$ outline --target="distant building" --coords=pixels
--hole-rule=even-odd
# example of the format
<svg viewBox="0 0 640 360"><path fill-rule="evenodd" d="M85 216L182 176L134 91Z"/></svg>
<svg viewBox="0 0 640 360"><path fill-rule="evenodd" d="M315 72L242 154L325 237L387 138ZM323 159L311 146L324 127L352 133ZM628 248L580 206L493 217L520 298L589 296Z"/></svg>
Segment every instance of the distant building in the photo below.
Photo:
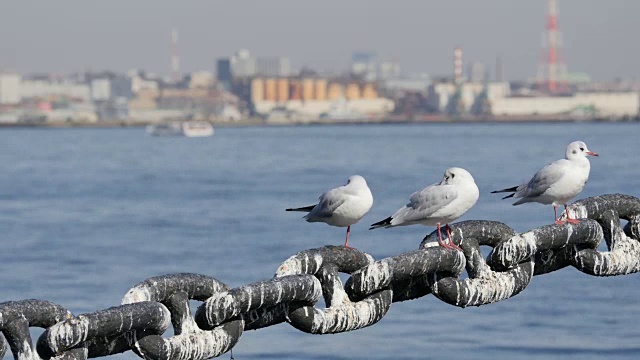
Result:
<svg viewBox="0 0 640 360"><path fill-rule="evenodd" d="M216 62L216 78L218 83L225 89L230 89L233 78L231 63L231 59L227 58L219 58Z"/></svg>
<svg viewBox="0 0 640 360"><path fill-rule="evenodd" d="M481 83L463 83L457 87L453 82L440 82L430 85L427 100L429 107L441 113L456 114L472 113L485 108L477 106L478 99L486 99L489 101L499 98L503 98L509 95L510 91L509 84L505 82L500 83L494 82L485 84Z"/></svg>
<svg viewBox="0 0 640 360"><path fill-rule="evenodd" d="M593 117L635 117L639 115L640 97L637 92L582 92L567 96L542 96L520 97L507 97L494 99L491 104L492 114L497 115L516 116L539 115L549 116L558 115L579 115Z"/></svg>
<svg viewBox="0 0 640 360"><path fill-rule="evenodd" d="M21 83L21 75L14 73L6 73L0 72L0 105L13 105L17 104L21 102L21 95L20 91Z"/></svg>
<svg viewBox="0 0 640 360"><path fill-rule="evenodd" d="M282 111L307 119L320 118L322 114L330 113L339 103L341 108L359 114L357 118L362 119L368 117L382 116L393 111L394 107L393 101L379 96L376 86L373 82L355 81L340 79L329 80L324 78L301 77L271 77L267 78L255 77L250 80L249 99L253 110L256 114L267 116L275 112Z"/></svg>
<svg viewBox="0 0 640 360"><path fill-rule="evenodd" d="M255 75L269 77L283 77L291 75L291 65L289 59L285 57L260 57L255 59Z"/></svg>
<svg viewBox="0 0 640 360"><path fill-rule="evenodd" d="M209 88L213 84L214 80L213 75L208 71L198 71L196 72L192 72L189 76L189 81L188 88Z"/></svg>
<svg viewBox="0 0 640 360"><path fill-rule="evenodd" d="M48 76L49 75L42 76L36 75L23 78L20 85L20 96L24 99L33 99L51 97L64 98L87 102L91 100L91 90L89 85L84 83L77 83L63 78Z"/></svg>
<svg viewBox="0 0 640 360"><path fill-rule="evenodd" d="M243 49L238 51L232 56L230 60L231 72L234 77L239 77L244 78L254 76L256 73L256 62L248 50Z"/></svg>
<svg viewBox="0 0 640 360"><path fill-rule="evenodd" d="M489 78L486 76L487 72L487 68L484 63L478 62L472 62L468 68L468 76L469 82L476 83L484 83Z"/></svg>
<svg viewBox="0 0 640 360"><path fill-rule="evenodd" d="M377 54L374 52L356 52L352 54L351 61L351 73L367 81L375 81L377 78L377 71L378 63Z"/></svg>

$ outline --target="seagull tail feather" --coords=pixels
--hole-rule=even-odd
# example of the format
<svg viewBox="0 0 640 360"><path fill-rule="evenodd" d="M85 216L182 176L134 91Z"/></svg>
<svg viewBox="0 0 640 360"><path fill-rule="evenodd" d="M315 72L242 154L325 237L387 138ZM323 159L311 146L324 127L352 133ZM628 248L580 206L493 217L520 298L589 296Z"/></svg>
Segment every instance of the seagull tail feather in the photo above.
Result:
<svg viewBox="0 0 640 360"><path fill-rule="evenodd" d="M391 226L392 217L389 217L385 219L376 223L372 224L369 229L370 230L382 227L387 227Z"/></svg>
<svg viewBox="0 0 640 360"><path fill-rule="evenodd" d="M287 211L291 211L306 212L310 212L315 206L316 205L311 205L309 206L297 208L289 208L285 210Z"/></svg>

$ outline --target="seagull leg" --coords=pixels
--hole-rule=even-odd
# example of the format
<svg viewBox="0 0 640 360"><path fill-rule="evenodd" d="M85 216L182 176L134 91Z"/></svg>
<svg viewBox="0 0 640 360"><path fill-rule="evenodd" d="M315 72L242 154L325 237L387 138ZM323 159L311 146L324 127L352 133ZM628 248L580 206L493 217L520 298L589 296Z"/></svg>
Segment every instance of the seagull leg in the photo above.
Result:
<svg viewBox="0 0 640 360"><path fill-rule="evenodd" d="M566 221L572 224L578 224L580 221L578 219L574 219L570 218L569 212L566 204L563 206L565 207L565 211L567 215L567 219Z"/></svg>
<svg viewBox="0 0 640 360"><path fill-rule="evenodd" d="M442 238L440 223L437 223L438 237L438 241L439 245L446 249L452 249L452 248L449 244L445 243L444 242Z"/></svg>
<svg viewBox="0 0 640 360"><path fill-rule="evenodd" d="M346 236L345 244L344 246L348 248L349 247L348 242L348 240L350 232L350 227L349 225L347 229Z"/></svg>
<svg viewBox="0 0 640 360"><path fill-rule="evenodd" d="M557 215L557 208L558 206L554 204L553 206L554 208L554 212L555 224L557 225L561 225L565 224L565 221L560 220Z"/></svg>
<svg viewBox="0 0 640 360"><path fill-rule="evenodd" d="M449 241L449 245L451 249L454 249L462 252L462 249L453 242L451 234L449 225L447 223L446 225L446 230Z"/></svg>
<svg viewBox="0 0 640 360"><path fill-rule="evenodd" d="M440 223L437 223L438 239L438 241L439 245L443 247L448 249L449 247L443 242L441 232Z"/></svg>

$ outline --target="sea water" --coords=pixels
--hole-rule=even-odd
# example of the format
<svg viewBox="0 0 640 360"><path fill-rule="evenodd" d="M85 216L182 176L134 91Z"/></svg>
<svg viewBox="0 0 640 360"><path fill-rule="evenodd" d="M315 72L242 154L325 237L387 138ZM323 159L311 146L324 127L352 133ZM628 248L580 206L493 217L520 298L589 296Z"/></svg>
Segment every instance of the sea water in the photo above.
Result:
<svg viewBox="0 0 640 360"><path fill-rule="evenodd" d="M417 249L423 237L435 228L414 226L368 231L368 225L383 219L405 204L413 192L440 180L447 167L464 167L474 176L481 193L478 204L458 221L476 219L503 221L520 233L553 222L553 207L533 203L516 206L489 191L517 185L547 163L563 157L568 142L582 140L601 157L591 158L591 177L579 198L616 192L640 197L640 123L623 123L497 124L416 124L217 128L213 138L151 137L141 128L107 129L54 129L26 128L0 129L0 302L36 298L60 304L77 315L118 305L128 289L149 277L180 272L207 274L233 287L271 278L280 263L301 250L344 243L345 229L303 221L301 213L284 212L284 208L312 205L323 191L344 184L351 174L364 175L374 195L374 207L352 230L349 244L379 259ZM336 335L309 335L285 323L243 334L233 351L235 359L414 359L435 358L458 359L639 358L640 274L598 279L569 267L547 275L536 276L521 294L499 303L463 309L446 304L431 295L393 305L381 322L364 329ZM136 359L131 351L111 359Z"/></svg>

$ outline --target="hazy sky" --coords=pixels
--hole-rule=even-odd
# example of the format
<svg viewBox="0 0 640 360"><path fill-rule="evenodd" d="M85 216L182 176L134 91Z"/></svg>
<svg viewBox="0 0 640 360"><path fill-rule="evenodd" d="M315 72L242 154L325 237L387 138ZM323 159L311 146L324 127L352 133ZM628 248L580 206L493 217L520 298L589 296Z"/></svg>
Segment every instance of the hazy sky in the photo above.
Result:
<svg viewBox="0 0 640 360"><path fill-rule="evenodd" d="M239 48L247 48L256 56L288 56L296 68L305 65L319 70L346 69L353 51L376 51L381 60L395 58L405 72L427 72L435 76L452 73L452 48L457 45L463 47L465 64L476 60L486 63L493 74L496 55L501 55L507 79L522 79L536 75L545 23L546 0L398 0L390 1L368 0L333 0L311 1L297 0L169 1L165 0L53 1L3 1L0 5L0 69L22 72L63 72L112 69L120 72L135 67L163 74L169 73L170 35L172 26L179 30L179 51L182 71L213 70L213 59L230 55ZM617 77L640 78L639 14L640 0L558 0L559 24L564 45L562 52L570 72L586 72L595 79L606 80Z"/></svg>

